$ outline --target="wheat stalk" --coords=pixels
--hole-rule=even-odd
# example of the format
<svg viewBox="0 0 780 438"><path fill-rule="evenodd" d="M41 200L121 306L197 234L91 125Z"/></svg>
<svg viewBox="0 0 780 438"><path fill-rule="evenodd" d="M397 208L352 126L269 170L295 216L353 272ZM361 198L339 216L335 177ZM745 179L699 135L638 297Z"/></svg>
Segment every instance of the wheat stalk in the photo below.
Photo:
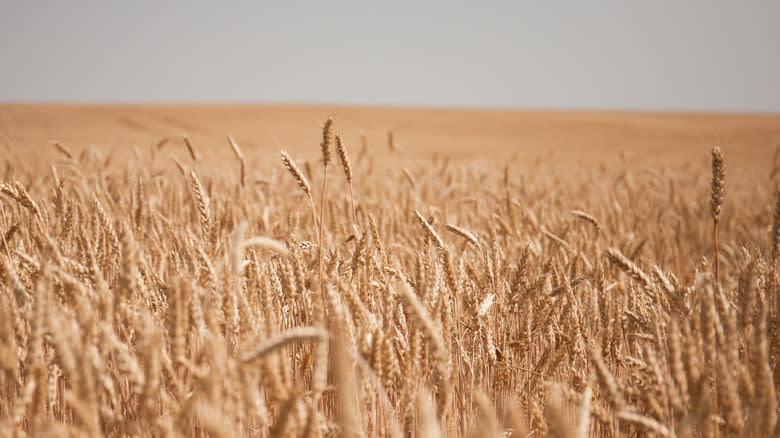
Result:
<svg viewBox="0 0 780 438"><path fill-rule="evenodd" d="M246 183L246 164L244 156L241 150L236 142L232 136L228 134L226 137L236 158L239 160L240 166L240 183L241 187L245 187Z"/></svg>
<svg viewBox="0 0 780 438"><path fill-rule="evenodd" d="M198 162L199 160L198 155L195 150L188 136L187 135L183 135L183 140L191 158L193 162Z"/></svg>
<svg viewBox="0 0 780 438"><path fill-rule="evenodd" d="M776 269L778 258L780 255L780 185L775 186L775 204L771 240L771 245L772 249L771 256L771 273L772 295L772 308L775 312L777 308L777 282Z"/></svg>
<svg viewBox="0 0 780 438"><path fill-rule="evenodd" d="M721 210L724 198L725 176L723 155L719 147L715 146L712 150L712 158L711 162L712 170L711 195L711 213L713 220L714 267L715 282L719 285L719 256L718 233L718 226L720 222L720 218Z"/></svg>
<svg viewBox="0 0 780 438"><path fill-rule="evenodd" d="M242 362L253 362L263 358L277 350L293 343L310 340L321 341L327 338L328 334L324 329L315 327L298 327L286 331L255 346L241 355Z"/></svg>
<svg viewBox="0 0 780 438"><path fill-rule="evenodd" d="M323 259L323 252L324 246L323 235L324 221L328 168L331 157L333 138L333 117L329 117L324 124L323 129L321 146L323 165L323 175L321 196L320 223L317 236L318 250L318 269L320 288L321 293L322 317L323 323L327 317L327 303Z"/></svg>
<svg viewBox="0 0 780 438"><path fill-rule="evenodd" d="M429 314L406 282L398 282L395 287L398 292L408 312L412 315L422 331L432 350L432 354L436 361L436 368L440 375L438 388L439 394L439 416L442 417L446 414L446 407L449 403L451 395L451 365L441 332L435 325Z"/></svg>
<svg viewBox="0 0 780 438"><path fill-rule="evenodd" d="M608 248L606 252L608 259L623 271L629 274L637 282L648 288L652 288L654 284L649 276L640 268L634 263L626 257L616 248Z"/></svg>

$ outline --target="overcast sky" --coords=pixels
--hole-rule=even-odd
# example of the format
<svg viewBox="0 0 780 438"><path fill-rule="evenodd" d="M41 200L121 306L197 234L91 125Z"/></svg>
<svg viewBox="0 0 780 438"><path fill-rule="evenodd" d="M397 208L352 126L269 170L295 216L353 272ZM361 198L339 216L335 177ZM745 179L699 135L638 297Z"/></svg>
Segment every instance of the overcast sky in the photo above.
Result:
<svg viewBox="0 0 780 438"><path fill-rule="evenodd" d="M0 101L113 102L273 102L386 105L737 111L780 112L780 1L615 1L505 2L341 1L303 2L123 1L0 1Z"/></svg>

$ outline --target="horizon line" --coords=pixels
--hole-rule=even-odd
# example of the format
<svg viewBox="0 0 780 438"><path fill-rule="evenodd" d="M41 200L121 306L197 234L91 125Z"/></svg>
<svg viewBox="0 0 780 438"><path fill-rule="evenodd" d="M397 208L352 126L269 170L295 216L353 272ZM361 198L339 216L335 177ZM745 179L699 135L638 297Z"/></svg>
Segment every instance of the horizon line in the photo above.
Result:
<svg viewBox="0 0 780 438"><path fill-rule="evenodd" d="M316 102L262 101L170 101L96 101L92 100L76 101L58 101L30 100L32 101L0 101L0 107L19 106L71 107L86 106L98 107L102 106L127 107L240 107L269 107L292 108L298 107L319 108L351 108L438 111L499 111L549 113L581 113L610 114L614 113L637 114L689 115L693 114L712 115L780 116L780 111L742 110L722 110L686 108L685 109L671 108L664 109L635 107L576 107L496 105L477 105L393 104L338 102Z"/></svg>

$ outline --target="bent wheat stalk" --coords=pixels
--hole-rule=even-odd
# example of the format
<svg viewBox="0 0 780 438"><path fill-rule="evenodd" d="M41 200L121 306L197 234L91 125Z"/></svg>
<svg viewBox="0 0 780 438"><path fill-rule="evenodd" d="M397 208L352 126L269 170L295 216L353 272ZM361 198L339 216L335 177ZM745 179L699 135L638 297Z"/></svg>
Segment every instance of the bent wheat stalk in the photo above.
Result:
<svg viewBox="0 0 780 438"><path fill-rule="evenodd" d="M278 335L259 344L252 349L241 355L242 362L252 362L260 359L277 350L293 343L309 340L321 341L328 338L328 332L322 328L312 327L298 327L286 331Z"/></svg>

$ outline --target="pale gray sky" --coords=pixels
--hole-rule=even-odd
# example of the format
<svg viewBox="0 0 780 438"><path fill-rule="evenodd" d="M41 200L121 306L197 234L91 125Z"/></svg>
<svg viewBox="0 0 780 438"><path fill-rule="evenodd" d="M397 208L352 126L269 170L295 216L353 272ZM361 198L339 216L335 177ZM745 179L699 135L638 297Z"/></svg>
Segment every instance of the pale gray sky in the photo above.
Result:
<svg viewBox="0 0 780 438"><path fill-rule="evenodd" d="M142 1L0 1L0 101L99 102L271 102L394 105L738 111L780 112L780 1L577 1L434 2L426 1L218 2L198 0L184 2Z"/></svg>

